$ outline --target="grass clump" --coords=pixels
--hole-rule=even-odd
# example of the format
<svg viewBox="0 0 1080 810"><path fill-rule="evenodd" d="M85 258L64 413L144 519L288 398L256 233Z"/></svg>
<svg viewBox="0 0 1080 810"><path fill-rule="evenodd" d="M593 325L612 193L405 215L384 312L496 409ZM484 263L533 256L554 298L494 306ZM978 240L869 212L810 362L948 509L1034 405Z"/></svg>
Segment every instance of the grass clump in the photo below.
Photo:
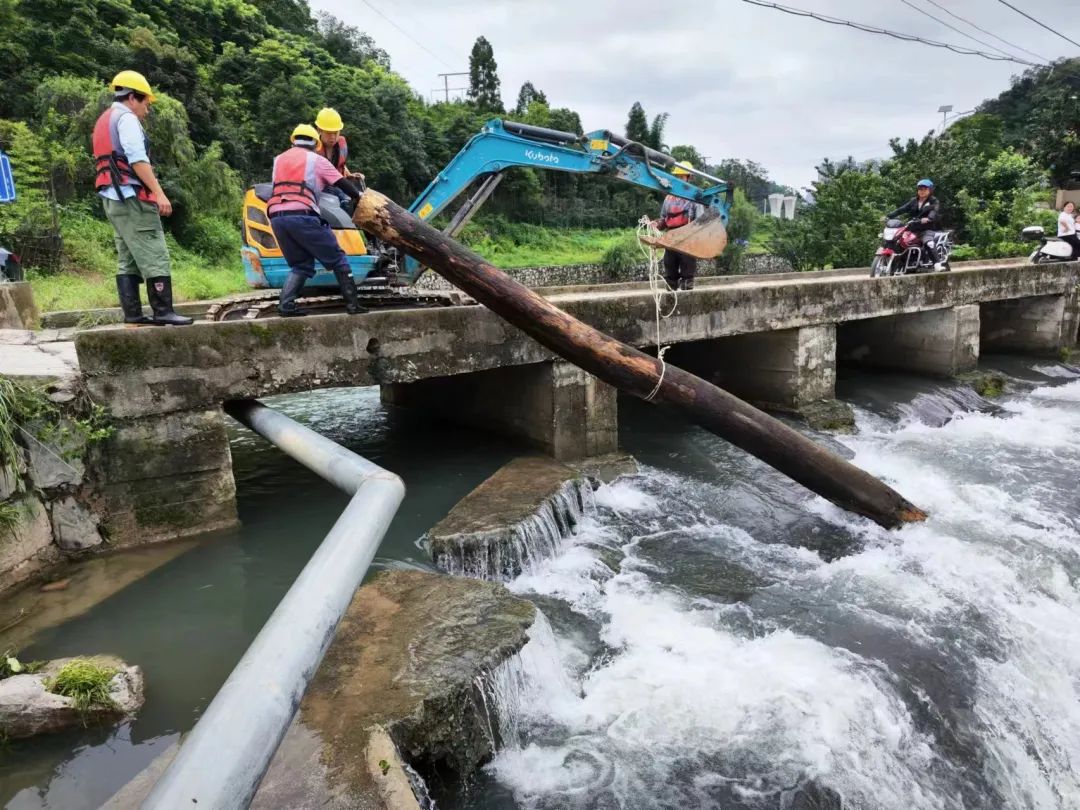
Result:
<svg viewBox="0 0 1080 810"><path fill-rule="evenodd" d="M40 670L45 665L44 661L21 662L13 652L9 651L5 651L0 658L0 680L10 677L17 674L32 674Z"/></svg>
<svg viewBox="0 0 1080 810"><path fill-rule="evenodd" d="M14 533L15 527L22 521L23 509L21 505L9 502L0 503L0 535L10 535Z"/></svg>
<svg viewBox="0 0 1080 810"><path fill-rule="evenodd" d="M501 216L496 215L471 222L465 227L459 238L463 243L497 266L509 268L516 267L559 266L600 263L606 251L617 243L626 240L628 229L605 229L559 228L523 223L510 222Z"/></svg>
<svg viewBox="0 0 1080 810"><path fill-rule="evenodd" d="M604 269L613 274L626 273L646 263L646 258L637 239L636 235L628 235L615 242L605 250L601 257L600 264Z"/></svg>
<svg viewBox="0 0 1080 810"><path fill-rule="evenodd" d="M108 666L89 658L76 658L66 664L51 678L45 684L48 691L72 699L77 711L84 713L94 708L113 709L116 705L109 692L109 683L118 671L115 667Z"/></svg>
<svg viewBox="0 0 1080 810"><path fill-rule="evenodd" d="M45 444L65 460L71 460L82 453L86 445L102 441L112 435L114 429L103 407L93 404L83 392L70 409L63 411L49 399L45 388L25 384L0 374L0 465L12 463L18 458L17 434L22 433L24 437ZM33 425L33 433L27 432L27 425Z"/></svg>

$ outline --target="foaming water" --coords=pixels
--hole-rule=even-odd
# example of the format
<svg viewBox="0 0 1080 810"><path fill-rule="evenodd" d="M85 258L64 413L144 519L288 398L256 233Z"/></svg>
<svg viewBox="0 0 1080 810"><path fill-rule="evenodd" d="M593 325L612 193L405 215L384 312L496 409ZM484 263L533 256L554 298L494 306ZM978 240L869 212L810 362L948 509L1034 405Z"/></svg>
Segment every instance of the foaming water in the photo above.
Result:
<svg viewBox="0 0 1080 810"><path fill-rule="evenodd" d="M761 501L784 515L792 507L812 513L793 530L743 506L749 501L734 483L701 472L674 473L652 468L597 491L597 514L585 518L567 551L510 582L511 589L544 605L555 631L543 662L527 665L497 700L500 712L514 718L514 732L487 771L490 782L462 806L546 808L716 807L721 808L1080 808L1080 552L1078 477L1080 473L1080 379L1042 373L1065 384L1041 383L991 406L961 390L939 396L931 413L915 399L887 411L859 411L859 434L842 438L856 464L883 478L930 513L929 521L892 534L766 474L755 476ZM667 453L678 460L705 445L719 467L739 454L689 428L683 445L673 436Z"/></svg>
<svg viewBox="0 0 1080 810"><path fill-rule="evenodd" d="M489 580L507 580L523 572L533 572L545 561L558 557L567 546L567 540L575 535L583 518L594 510L593 485L585 478L576 478L565 482L532 513L515 525L480 534L463 535L436 555L436 566L450 574Z"/></svg>

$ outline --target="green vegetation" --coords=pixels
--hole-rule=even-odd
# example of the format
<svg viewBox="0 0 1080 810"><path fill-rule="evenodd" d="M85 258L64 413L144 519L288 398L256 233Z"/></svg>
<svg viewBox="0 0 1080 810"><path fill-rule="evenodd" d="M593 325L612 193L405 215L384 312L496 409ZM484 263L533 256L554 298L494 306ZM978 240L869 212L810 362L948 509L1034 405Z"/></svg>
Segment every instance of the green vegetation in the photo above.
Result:
<svg viewBox="0 0 1080 810"><path fill-rule="evenodd" d="M505 267L552 266L585 263L599 263L613 246L624 242L634 234L628 229L555 229L534 224L510 222L505 217L491 216L470 223L461 234L462 242L497 265Z"/></svg>
<svg viewBox="0 0 1080 810"><path fill-rule="evenodd" d="M64 412L50 400L43 388L18 382L0 374L0 466L16 458L18 451L17 435L32 430L29 436L49 447L51 451L68 460L81 454L86 445L102 441L112 435L113 429L102 406L94 405L82 391Z"/></svg>
<svg viewBox="0 0 1080 810"><path fill-rule="evenodd" d="M109 693L109 683L118 671L115 667L105 665L93 659L85 658L76 658L64 665L55 675L46 682L47 691L71 698L77 711L85 713L94 708L114 709L115 703Z"/></svg>
<svg viewBox="0 0 1080 810"><path fill-rule="evenodd" d="M17 674L33 674L40 670L46 662L42 661L21 662L13 651L7 650L0 657L0 680L10 677Z"/></svg>
<svg viewBox="0 0 1080 810"><path fill-rule="evenodd" d="M23 520L23 508L20 504L5 501L0 503L0 537L9 536L13 533L15 528Z"/></svg>

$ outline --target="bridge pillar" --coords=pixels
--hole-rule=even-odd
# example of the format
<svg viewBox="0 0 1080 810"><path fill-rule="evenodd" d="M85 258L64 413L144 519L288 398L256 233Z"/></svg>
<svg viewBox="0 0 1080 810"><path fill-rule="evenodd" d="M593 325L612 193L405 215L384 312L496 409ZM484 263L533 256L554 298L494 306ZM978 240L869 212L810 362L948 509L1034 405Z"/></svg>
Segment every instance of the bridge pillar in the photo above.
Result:
<svg viewBox="0 0 1080 810"><path fill-rule="evenodd" d="M670 362L712 382L734 394L763 408L805 416L813 424L829 427L849 421L849 410L839 413L835 400L836 364L836 327L832 323L766 332L760 332L679 344L671 347L666 356Z"/></svg>
<svg viewBox="0 0 1080 810"><path fill-rule="evenodd" d="M902 370L934 376L949 377L973 369L977 366L980 349L980 307L976 304L847 322L839 325L839 356L843 360L866 366Z"/></svg>
<svg viewBox="0 0 1080 810"><path fill-rule="evenodd" d="M565 361L553 361L401 383L384 384L381 388L383 402L397 406L421 408L435 417L502 434L529 444L558 460L572 460L617 452L617 401L615 389Z"/></svg>
<svg viewBox="0 0 1080 810"><path fill-rule="evenodd" d="M1075 294L1041 296L986 302L981 305L981 340L984 351L1015 352L1048 355L1057 355L1062 349L1075 345L1077 334L1078 298Z"/></svg>
<svg viewBox="0 0 1080 810"><path fill-rule="evenodd" d="M100 480L103 521L110 542L117 545L132 545L167 540L232 526L238 522L229 441L221 408L160 414L141 419L118 420L110 437L97 448L98 456L93 466Z"/></svg>

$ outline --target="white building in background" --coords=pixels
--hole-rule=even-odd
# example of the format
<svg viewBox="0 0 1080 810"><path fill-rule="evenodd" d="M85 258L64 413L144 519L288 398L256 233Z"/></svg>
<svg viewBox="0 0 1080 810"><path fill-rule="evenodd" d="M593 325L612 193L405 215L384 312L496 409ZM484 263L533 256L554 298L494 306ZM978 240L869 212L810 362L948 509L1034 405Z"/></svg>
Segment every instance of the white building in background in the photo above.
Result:
<svg viewBox="0 0 1080 810"><path fill-rule="evenodd" d="M779 219L795 219L796 196L791 195L786 196L777 192L768 196L769 214L773 217Z"/></svg>

